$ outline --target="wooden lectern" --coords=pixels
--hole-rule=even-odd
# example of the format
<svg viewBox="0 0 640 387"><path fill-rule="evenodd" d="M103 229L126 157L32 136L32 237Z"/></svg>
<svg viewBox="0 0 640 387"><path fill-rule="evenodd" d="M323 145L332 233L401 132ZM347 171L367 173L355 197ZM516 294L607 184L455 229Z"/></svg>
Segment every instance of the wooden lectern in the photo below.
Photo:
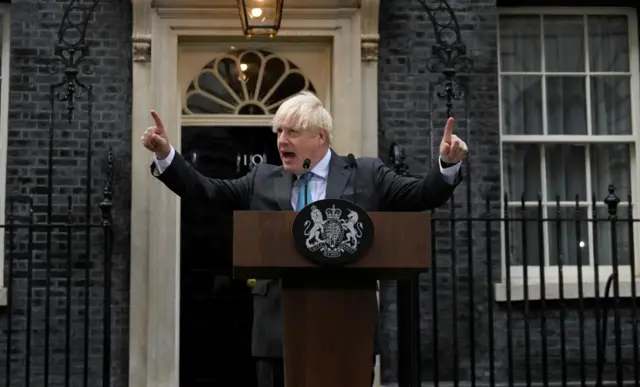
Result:
<svg viewBox="0 0 640 387"><path fill-rule="evenodd" d="M285 379L286 387L370 387L372 382L374 328L377 312L376 279L398 279L430 268L431 240L431 221L429 212L406 213L382 212L367 213L376 229L371 246L359 260L349 265L340 267L324 267L313 263L304 257L295 247L292 236L292 225L297 213L272 211L235 211L234 216L233 259L235 278L282 278L282 291Z"/></svg>

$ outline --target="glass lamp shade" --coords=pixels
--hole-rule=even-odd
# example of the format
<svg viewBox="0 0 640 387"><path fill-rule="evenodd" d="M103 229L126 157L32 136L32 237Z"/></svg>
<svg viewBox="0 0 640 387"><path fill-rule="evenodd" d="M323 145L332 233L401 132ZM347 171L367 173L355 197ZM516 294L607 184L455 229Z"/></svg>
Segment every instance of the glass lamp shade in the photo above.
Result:
<svg viewBox="0 0 640 387"><path fill-rule="evenodd" d="M238 0L238 4L243 33L250 38L253 35L267 35L273 38L277 33L281 24L283 5L283 0Z"/></svg>

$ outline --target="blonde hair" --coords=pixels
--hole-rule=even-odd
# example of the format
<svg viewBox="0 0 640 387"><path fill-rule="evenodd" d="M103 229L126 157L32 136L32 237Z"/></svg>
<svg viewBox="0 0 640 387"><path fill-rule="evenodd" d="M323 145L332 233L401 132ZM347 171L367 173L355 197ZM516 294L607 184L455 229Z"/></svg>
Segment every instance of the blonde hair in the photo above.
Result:
<svg viewBox="0 0 640 387"><path fill-rule="evenodd" d="M272 131L276 133L279 127L289 127L304 131L309 131L313 133L319 133L322 129L326 130L328 136L327 141L328 145L332 145L333 136L332 132L333 128L333 121L331 116L317 96L308 91L303 91L288 99L279 106L272 121Z"/></svg>

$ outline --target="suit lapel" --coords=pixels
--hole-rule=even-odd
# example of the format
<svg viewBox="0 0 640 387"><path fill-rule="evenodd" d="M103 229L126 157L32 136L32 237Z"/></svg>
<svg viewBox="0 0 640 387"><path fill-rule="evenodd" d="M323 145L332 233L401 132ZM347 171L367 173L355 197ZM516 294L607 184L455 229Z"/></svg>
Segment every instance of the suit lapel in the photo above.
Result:
<svg viewBox="0 0 640 387"><path fill-rule="evenodd" d="M275 178L274 186L275 194L276 199L282 210L287 211L294 211L291 202L291 193L293 181L293 174L288 173L283 170L280 175Z"/></svg>
<svg viewBox="0 0 640 387"><path fill-rule="evenodd" d="M338 156L332 149L332 154L328 177L327 180L326 199L340 199L344 191L350 175L350 169L347 169L347 164L342 157Z"/></svg>

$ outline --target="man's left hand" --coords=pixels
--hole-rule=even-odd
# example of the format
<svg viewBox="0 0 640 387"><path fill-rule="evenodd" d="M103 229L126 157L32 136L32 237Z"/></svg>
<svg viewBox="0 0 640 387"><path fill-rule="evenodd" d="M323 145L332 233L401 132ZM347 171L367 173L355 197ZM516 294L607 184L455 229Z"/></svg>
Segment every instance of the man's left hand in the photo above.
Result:
<svg viewBox="0 0 640 387"><path fill-rule="evenodd" d="M467 144L457 136L453 134L453 127L455 120L452 116L447 121L444 131L443 137L440 146L440 157L443 162L449 164L456 164L465 159L468 152Z"/></svg>

